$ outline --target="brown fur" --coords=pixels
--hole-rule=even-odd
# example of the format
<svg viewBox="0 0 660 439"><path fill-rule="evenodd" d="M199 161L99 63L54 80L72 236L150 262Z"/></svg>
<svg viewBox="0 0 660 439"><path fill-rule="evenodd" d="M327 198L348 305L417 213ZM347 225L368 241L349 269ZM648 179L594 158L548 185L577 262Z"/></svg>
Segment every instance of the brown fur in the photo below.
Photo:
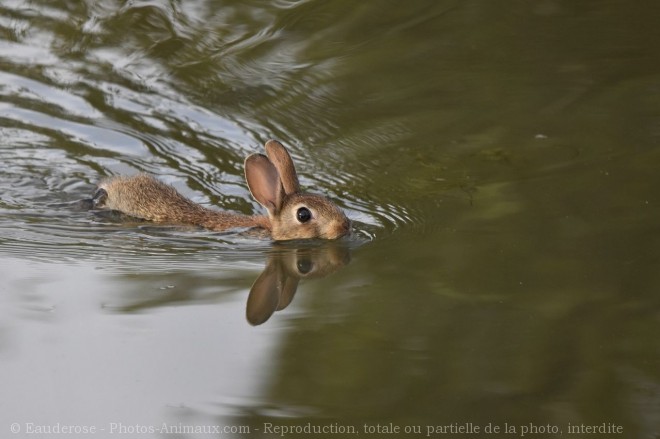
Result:
<svg viewBox="0 0 660 439"><path fill-rule="evenodd" d="M249 216L213 210L204 207L183 196L171 186L161 182L149 175L139 174L131 177L113 177L100 182L99 188L104 189L108 194L102 207L119 211L134 217L157 222L194 225L217 231L238 227L261 227L269 229L268 217L260 216Z"/></svg>
<svg viewBox="0 0 660 439"><path fill-rule="evenodd" d="M122 212L135 217L158 222L195 225L216 231L220 231L238 227L256 227L268 230L274 240L304 239L312 238L335 239L350 233L350 222L339 208L325 197L300 192L298 180L294 165L287 151L279 142L272 140L266 143L267 156L252 153L245 161L246 180L254 198L268 210L268 216L250 216L208 209L190 200L179 193L172 187L144 174L128 177L112 177L101 182L98 187L106 192L97 205ZM297 220L296 211L305 206L312 214L312 219L304 223Z"/></svg>

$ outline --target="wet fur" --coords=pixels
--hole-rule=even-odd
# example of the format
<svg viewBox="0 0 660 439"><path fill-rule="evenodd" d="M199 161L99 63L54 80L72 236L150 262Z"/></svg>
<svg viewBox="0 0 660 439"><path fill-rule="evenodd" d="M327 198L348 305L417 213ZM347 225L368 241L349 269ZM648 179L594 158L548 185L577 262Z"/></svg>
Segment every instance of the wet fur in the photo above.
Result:
<svg viewBox="0 0 660 439"><path fill-rule="evenodd" d="M94 198L95 206L116 210L135 217L157 222L194 225L217 231L240 227L255 227L267 230L274 240L306 239L312 238L335 239L350 233L350 221L336 205L323 196L301 192L293 161L284 147L278 141L270 140L265 145L267 155L253 154L245 159L245 176L251 192L255 199L267 209L269 216L257 215L251 216L213 210L197 204L180 194L172 187L146 174L140 174L130 177L112 177L101 182ZM312 213L312 219L304 224L297 220L296 213L300 207L307 207Z"/></svg>
<svg viewBox="0 0 660 439"><path fill-rule="evenodd" d="M134 217L156 222L195 225L216 231L220 231L238 227L261 227L270 230L270 225L266 216L248 216L209 209L194 202L180 194L173 187L161 182L148 174L139 174L131 177L113 177L103 181L99 185L99 189L104 190L107 194L99 206L118 211Z"/></svg>

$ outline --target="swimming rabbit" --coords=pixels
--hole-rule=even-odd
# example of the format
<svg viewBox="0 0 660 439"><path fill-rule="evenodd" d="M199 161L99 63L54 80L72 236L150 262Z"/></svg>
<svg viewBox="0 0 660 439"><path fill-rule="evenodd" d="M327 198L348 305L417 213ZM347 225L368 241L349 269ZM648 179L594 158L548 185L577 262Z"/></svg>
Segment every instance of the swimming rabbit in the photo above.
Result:
<svg viewBox="0 0 660 439"><path fill-rule="evenodd" d="M144 174L128 177L111 177L101 182L93 198L93 206L97 208L103 207L142 219L160 222L194 225L217 231L241 227L255 227L265 229L274 240L285 240L314 238L335 239L349 234L351 223L342 210L324 196L301 192L293 161L284 146L276 140L269 140L265 145L266 155L253 153L245 159L245 177L251 194L267 211L267 216L257 215L252 216L212 210L197 204L180 194L172 187Z"/></svg>

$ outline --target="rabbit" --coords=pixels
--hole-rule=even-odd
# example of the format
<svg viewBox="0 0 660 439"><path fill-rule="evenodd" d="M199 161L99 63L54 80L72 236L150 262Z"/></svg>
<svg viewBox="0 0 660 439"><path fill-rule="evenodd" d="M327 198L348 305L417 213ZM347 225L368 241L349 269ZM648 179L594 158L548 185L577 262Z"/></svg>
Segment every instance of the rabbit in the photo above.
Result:
<svg viewBox="0 0 660 439"><path fill-rule="evenodd" d="M254 326L259 325L267 321L275 311L283 310L291 303L297 290L300 279L322 278L341 269L350 262L350 252L348 247L342 246L342 243L330 242L313 248L300 246L293 247L282 244L276 244L276 251L270 253L264 270L252 285L247 301L246 310L246 317L249 323Z"/></svg>
<svg viewBox="0 0 660 439"><path fill-rule="evenodd" d="M215 231L222 231L234 228L262 228L276 241L318 238L333 240L349 234L351 227L351 222L340 208L324 196L301 192L293 160L284 146L276 140L268 140L265 145L266 155L255 153L248 156L244 161L245 177L251 194L267 211L267 215L246 215L212 210L193 202L179 193L172 187L146 174L140 174L129 177L116 176L101 181L92 199L93 207L111 209L131 216L150 221L200 226Z"/></svg>

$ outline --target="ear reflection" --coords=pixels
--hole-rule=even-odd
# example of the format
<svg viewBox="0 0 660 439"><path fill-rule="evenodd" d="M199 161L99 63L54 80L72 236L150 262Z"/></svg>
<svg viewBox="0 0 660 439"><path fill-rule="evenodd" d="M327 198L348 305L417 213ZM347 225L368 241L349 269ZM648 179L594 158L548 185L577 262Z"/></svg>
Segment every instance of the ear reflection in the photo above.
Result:
<svg viewBox="0 0 660 439"><path fill-rule="evenodd" d="M324 277L338 270L350 262L350 252L348 247L340 241L320 242L311 243L291 242L275 243L272 250L269 254L265 269L252 285L247 301L246 317L249 323L256 326L266 322L274 312L286 308L292 301L297 289L299 280L304 278L308 279Z"/></svg>

